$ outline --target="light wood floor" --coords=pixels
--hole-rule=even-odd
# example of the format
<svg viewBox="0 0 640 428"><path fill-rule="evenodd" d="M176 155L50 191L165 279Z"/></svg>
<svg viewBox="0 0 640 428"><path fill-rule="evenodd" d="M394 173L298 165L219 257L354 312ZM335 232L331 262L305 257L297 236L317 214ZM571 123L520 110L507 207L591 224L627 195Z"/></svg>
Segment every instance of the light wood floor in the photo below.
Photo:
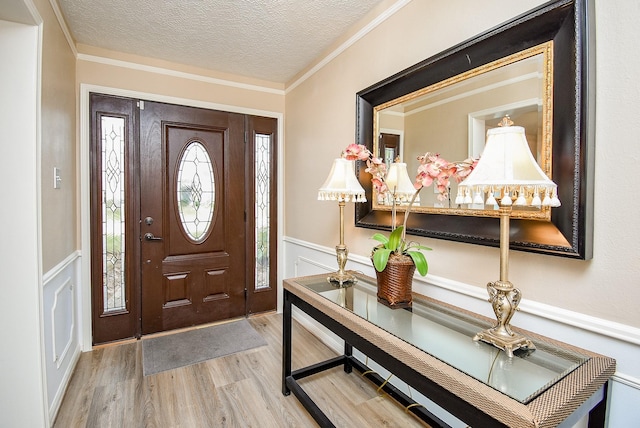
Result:
<svg viewBox="0 0 640 428"><path fill-rule="evenodd" d="M293 395L285 397L281 392L281 371L282 315L276 313L249 318L249 322L267 340L267 346L181 368L143 377L142 370L142 347L140 341L104 347L82 354L64 398L54 426L58 428L77 427L178 427L185 428L208 427L313 427L317 425ZM300 382L307 392L338 427L424 427L421 422L388 397L378 395L375 386L355 372L346 375L340 367L307 378ZM293 332L293 368L299 368L335 356L334 352L294 321Z"/></svg>

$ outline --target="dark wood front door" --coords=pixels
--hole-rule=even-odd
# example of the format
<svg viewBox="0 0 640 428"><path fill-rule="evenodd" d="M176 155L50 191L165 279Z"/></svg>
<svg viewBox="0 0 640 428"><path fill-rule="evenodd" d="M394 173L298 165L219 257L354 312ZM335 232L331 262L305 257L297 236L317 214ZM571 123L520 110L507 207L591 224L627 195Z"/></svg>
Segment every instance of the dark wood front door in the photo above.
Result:
<svg viewBox="0 0 640 428"><path fill-rule="evenodd" d="M184 327L244 315L246 311L245 298L245 178L244 115L150 102L145 102L140 111L140 208L142 315L142 334Z"/></svg>
<svg viewBox="0 0 640 428"><path fill-rule="evenodd" d="M159 103L101 94L90 94L91 126L91 271L93 344L97 344L275 309L277 297L276 272L277 207L276 200L276 119Z"/></svg>

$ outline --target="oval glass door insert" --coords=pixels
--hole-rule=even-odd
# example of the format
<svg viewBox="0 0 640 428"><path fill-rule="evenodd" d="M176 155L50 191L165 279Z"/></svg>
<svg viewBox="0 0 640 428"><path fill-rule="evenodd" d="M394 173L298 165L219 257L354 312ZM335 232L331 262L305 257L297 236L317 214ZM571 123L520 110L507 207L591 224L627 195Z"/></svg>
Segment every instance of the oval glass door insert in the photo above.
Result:
<svg viewBox="0 0 640 428"><path fill-rule="evenodd" d="M199 141L192 141L185 148L178 164L177 185L177 205L182 227L187 236L195 242L202 242L207 236L212 224L215 202L215 183L212 162L204 146Z"/></svg>

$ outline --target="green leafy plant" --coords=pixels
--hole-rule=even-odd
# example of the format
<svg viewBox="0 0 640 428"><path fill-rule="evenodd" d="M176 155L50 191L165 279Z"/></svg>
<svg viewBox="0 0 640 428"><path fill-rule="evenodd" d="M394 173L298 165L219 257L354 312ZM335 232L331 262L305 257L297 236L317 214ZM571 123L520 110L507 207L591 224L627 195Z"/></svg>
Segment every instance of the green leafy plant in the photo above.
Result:
<svg viewBox="0 0 640 428"><path fill-rule="evenodd" d="M432 249L414 242L407 242L404 238L403 234L404 226L399 226L391 232L388 238L380 233L374 234L371 238L381 243L373 249L372 259L375 269L380 272L384 270L387 265L389 258L392 254L409 256L413 261L420 275L425 276L428 271L428 264L425 256L420 250L430 250Z"/></svg>

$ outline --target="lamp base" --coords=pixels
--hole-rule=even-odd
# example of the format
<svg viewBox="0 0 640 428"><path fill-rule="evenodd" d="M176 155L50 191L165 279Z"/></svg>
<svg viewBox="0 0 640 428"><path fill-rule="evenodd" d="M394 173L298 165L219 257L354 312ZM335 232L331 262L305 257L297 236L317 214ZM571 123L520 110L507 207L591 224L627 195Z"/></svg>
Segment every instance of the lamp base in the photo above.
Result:
<svg viewBox="0 0 640 428"><path fill-rule="evenodd" d="M506 352L509 358L513 358L513 352L518 349L524 348L529 349L535 349L535 345L530 340L519 334L515 333L507 337L491 328L478 333L474 336L473 340L478 341L480 340L490 344Z"/></svg>
<svg viewBox="0 0 640 428"><path fill-rule="evenodd" d="M340 288L344 288L349 287L354 284L358 281L354 275L347 272L342 272L338 271L328 276L326 280Z"/></svg>
<svg viewBox="0 0 640 428"><path fill-rule="evenodd" d="M513 284L505 280L499 280L487 284L487 289L497 321L496 326L478 333L474 336L474 341L482 340L499 348L505 351L511 359L514 350L521 348L535 349L534 345L530 340L519 334L512 331L510 325L510 321L516 311L521 298L520 290L514 287Z"/></svg>
<svg viewBox="0 0 640 428"><path fill-rule="evenodd" d="M356 278L353 274L349 273L344 269L347 261L348 251L347 247L344 244L340 244L335 247L336 251L337 260L339 269L335 272L330 275L327 279L330 283L337 284L338 287L347 287L357 282Z"/></svg>

